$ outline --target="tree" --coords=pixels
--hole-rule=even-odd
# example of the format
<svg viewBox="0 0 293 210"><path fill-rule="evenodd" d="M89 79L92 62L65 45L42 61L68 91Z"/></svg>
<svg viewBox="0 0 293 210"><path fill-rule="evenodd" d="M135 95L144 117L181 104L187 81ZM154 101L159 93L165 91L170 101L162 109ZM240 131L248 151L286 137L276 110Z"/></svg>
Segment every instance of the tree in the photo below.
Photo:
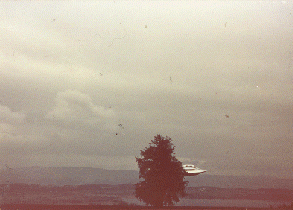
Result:
<svg viewBox="0 0 293 210"><path fill-rule="evenodd" d="M147 147L143 150L141 150L141 158L135 158L138 163L139 171L139 178L145 179L136 184L135 195L139 200L144 202L148 205L151 205L157 207L161 207L165 205L171 206L174 205L174 202L179 202L179 198L185 196L185 188L188 183L187 181L184 181L184 175L185 171L183 169L182 164L174 155L174 147L171 142L172 140L168 136L164 137L160 135L156 135L151 142L148 148Z"/></svg>

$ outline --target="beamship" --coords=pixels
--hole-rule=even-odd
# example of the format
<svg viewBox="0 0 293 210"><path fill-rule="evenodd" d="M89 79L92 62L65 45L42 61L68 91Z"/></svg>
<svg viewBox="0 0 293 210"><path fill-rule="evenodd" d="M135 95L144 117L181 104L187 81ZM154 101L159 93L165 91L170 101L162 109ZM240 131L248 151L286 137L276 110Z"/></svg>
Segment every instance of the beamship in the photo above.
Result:
<svg viewBox="0 0 293 210"><path fill-rule="evenodd" d="M194 166L195 165L189 164L185 164L184 166L183 164L183 169L184 169L186 173L185 176L195 176L206 172L206 170L203 170L199 168Z"/></svg>

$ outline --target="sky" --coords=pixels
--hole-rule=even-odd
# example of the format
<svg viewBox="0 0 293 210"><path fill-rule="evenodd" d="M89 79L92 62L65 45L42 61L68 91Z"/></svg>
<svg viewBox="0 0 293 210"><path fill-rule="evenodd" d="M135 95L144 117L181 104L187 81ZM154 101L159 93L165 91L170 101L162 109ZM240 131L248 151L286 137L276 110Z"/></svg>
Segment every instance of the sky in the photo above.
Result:
<svg viewBox="0 0 293 210"><path fill-rule="evenodd" d="M293 117L293 3L288 1L9 1L0 1L0 168L7 166L12 168L38 166L94 167L107 169L138 170L135 159L157 134L170 137L175 147L175 155L183 163L190 163L207 170L209 175L273 176L281 178L293 178Z"/></svg>

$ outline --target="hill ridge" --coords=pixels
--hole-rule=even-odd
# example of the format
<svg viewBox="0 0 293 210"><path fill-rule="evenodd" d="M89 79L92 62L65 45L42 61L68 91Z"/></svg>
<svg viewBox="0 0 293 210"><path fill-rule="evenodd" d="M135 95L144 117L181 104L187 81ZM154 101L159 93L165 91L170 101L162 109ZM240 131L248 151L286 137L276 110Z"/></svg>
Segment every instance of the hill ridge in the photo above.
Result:
<svg viewBox="0 0 293 210"><path fill-rule="evenodd" d="M109 170L100 168L86 167L45 167L36 166L32 167L26 167L10 169L4 169L0 170L0 184L9 183L25 183L30 184L53 185L71 185L94 184L110 184L114 185L119 184L136 184L139 180L138 175L138 171L132 170ZM293 189L293 179L283 179L267 176L231 176L202 174L194 177L186 177L186 180L190 182L188 186L195 187L204 186L230 188L266 188Z"/></svg>

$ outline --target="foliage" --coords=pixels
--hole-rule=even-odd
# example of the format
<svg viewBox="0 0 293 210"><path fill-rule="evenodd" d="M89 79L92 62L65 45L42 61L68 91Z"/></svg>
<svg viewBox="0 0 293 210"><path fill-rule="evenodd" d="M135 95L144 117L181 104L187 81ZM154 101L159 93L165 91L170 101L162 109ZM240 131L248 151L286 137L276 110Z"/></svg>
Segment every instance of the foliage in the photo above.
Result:
<svg viewBox="0 0 293 210"><path fill-rule="evenodd" d="M293 200L290 205L288 205L284 204L278 207L277 209L284 210L288 210L286 209L291 210L293 209Z"/></svg>
<svg viewBox="0 0 293 210"><path fill-rule="evenodd" d="M139 200L144 202L148 205L159 207L166 205L170 206L174 205L174 202L179 202L179 198L185 196L185 188L188 183L187 181L184 181L184 171L182 167L182 163L174 156L174 147L171 142L171 138L158 135L157 134L151 142L148 148L147 147L143 150L141 150L141 158L135 158L138 163L139 171L139 178L145 179L136 184L136 196Z"/></svg>

